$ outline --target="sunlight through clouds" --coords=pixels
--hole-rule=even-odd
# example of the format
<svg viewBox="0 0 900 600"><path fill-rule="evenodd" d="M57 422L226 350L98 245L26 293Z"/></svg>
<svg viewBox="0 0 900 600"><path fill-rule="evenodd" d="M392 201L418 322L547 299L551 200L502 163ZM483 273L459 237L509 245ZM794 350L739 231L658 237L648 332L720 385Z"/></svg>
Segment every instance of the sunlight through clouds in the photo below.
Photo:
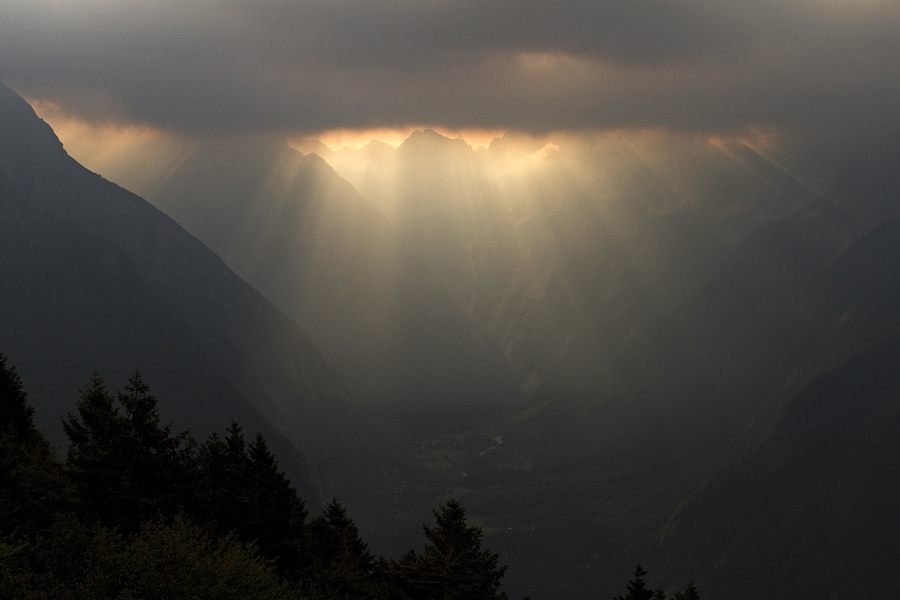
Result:
<svg viewBox="0 0 900 600"><path fill-rule="evenodd" d="M146 126L113 123L97 124L69 116L57 104L32 100L31 104L37 114L51 126L69 154L89 169L144 197L150 197L193 151L197 144L195 140L183 135Z"/></svg>
<svg viewBox="0 0 900 600"><path fill-rule="evenodd" d="M723 239L737 239L768 220L782 217L815 194L799 180L780 132L776 128L714 136L656 128L526 133L516 131L415 129L331 130L315 138L286 139L274 132L190 137L157 129L89 124L45 104L38 110L57 127L67 150L94 170L141 193L212 248L232 268L305 328L334 364L353 373L349 380L372 381L377 397L390 398L392 385L411 376L410 365L428 358L409 354L407 323L438 319L431 331L454 331L437 312L417 315L411 322L407 311L432 306L437 300L421 285L438 285L452 300L453 308L484 325L484 332L516 368L517 386L533 392L556 385L570 377L601 377L615 362L608 349L630 334L617 327L652 304L670 306L683 290L675 274L697 251L694 234L665 230L666 222L715 223ZM581 364L585 355L596 357L596 365ZM521 334L521 323L528 323L529 335ZM722 189L740 190L723 196Z"/></svg>

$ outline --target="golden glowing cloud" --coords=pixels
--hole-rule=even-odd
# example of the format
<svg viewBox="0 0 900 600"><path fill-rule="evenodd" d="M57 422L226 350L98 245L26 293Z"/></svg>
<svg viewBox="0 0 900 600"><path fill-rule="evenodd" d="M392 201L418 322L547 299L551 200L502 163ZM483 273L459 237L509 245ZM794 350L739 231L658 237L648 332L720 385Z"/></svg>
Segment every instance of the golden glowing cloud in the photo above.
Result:
<svg viewBox="0 0 900 600"><path fill-rule="evenodd" d="M145 126L114 123L92 123L67 115L57 104L30 99L29 101L37 114L51 126L70 156L89 169L144 197L151 197L154 192L189 154L196 147L196 142L184 136Z"/></svg>
<svg viewBox="0 0 900 600"><path fill-rule="evenodd" d="M504 136L505 130L493 129L461 129L453 130L437 126L410 126L402 128L345 129L324 131L314 137L335 152L343 148L358 149L375 140L397 147L416 130L431 129L440 134L453 139L461 138L474 147L488 147L493 139Z"/></svg>

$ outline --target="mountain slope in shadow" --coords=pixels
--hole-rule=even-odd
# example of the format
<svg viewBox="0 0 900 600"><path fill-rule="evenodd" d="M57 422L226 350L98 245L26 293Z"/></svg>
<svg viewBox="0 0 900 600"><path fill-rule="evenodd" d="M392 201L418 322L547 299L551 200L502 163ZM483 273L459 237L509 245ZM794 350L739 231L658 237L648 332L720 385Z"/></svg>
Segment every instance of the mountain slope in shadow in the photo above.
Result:
<svg viewBox="0 0 900 600"><path fill-rule="evenodd" d="M660 535L659 546L669 577L694 576L706 594L739 599L891 598L900 582L900 504L900 368L900 336L895 335L815 380L785 408L769 435L751 454L721 472L681 505Z"/></svg>
<svg viewBox="0 0 900 600"><path fill-rule="evenodd" d="M233 418L239 421L249 436L258 431L266 436L301 495L315 504L319 495L310 478L304 456L254 409L200 347L190 329L172 315L123 254L111 245L56 218L10 201L12 193L4 188L0 202L3 217L0 221L0 330L0 348L17 364L36 412L38 424L58 446L65 447L59 417L73 411L79 389L85 386L91 373L99 372L113 391L138 367L158 398L162 419L173 422L176 430L188 428L201 440L214 430L221 432Z"/></svg>
<svg viewBox="0 0 900 600"><path fill-rule="evenodd" d="M170 369L173 373L196 366L234 398L243 398L306 456L310 480L322 498L338 494L353 501L366 495L359 490L371 473L381 474L383 451L361 425L345 387L304 332L231 271L214 253L149 203L83 168L66 154L50 127L38 119L27 103L6 87L0 87L0 183L3 187L4 227L13 228L32 219L41 237L10 249L20 264L17 272L35 287L28 292L36 298L53 293L54 281L43 273L60 273L60 258L53 254L65 250L51 234L57 227L73 241L72 257L81 256L81 262L72 266L94 272L101 282L115 268L95 265L94 258L105 256L129 276L127 288L119 287L120 298L145 295L129 316L116 320L114 306L82 293L83 286L69 289L86 303L84 310L100 318L79 328L42 328L40 321L25 325L14 312L6 318L16 332L44 331L48 338L20 336L18 344L29 358L24 362L11 358L31 380L52 381L52 363L35 363L42 347L74 345L95 326L120 328L107 334L109 342L92 346L97 355L77 357L82 364L117 365L116 352L136 360L149 358L151 353L111 348L113 341L128 341L127 329L140 331L137 320L157 314L177 330L158 334L181 340L186 355L174 348L166 354L173 360L191 354L202 358ZM150 359L158 376L164 376L167 358ZM61 321L76 321L81 311L75 304ZM75 390L90 374L90 369L68 385ZM155 383L162 389L177 389L178 381ZM158 338L155 344L154 352L163 350L165 345ZM220 414L209 414L211 421L219 422ZM30 310L26 315L39 320L40 315ZM8 329L0 339L12 335Z"/></svg>
<svg viewBox="0 0 900 600"><path fill-rule="evenodd" d="M577 598L588 594L593 582L622 580L642 555L652 574L660 569L646 548L684 497L762 439L784 405L816 377L898 332L898 222L888 220L867 233L872 224L853 216L860 210L834 193L760 225L727 254L705 283L623 353L612 377L596 392L571 390L510 418L498 428L505 444L493 456L518 454L530 469L505 486L487 485L473 496L472 509L511 526L510 533L497 533L491 542L520 556L510 574L533 585L522 593L537 594L543 584L535 566L550 560ZM552 560L535 545L532 522L556 539L558 529L569 529L567 554L553 554ZM847 215L846 227L835 228L835 215ZM868 177L858 177L862 198ZM528 508L516 504L520 497L529 497ZM690 577L690 571L680 571L677 577Z"/></svg>

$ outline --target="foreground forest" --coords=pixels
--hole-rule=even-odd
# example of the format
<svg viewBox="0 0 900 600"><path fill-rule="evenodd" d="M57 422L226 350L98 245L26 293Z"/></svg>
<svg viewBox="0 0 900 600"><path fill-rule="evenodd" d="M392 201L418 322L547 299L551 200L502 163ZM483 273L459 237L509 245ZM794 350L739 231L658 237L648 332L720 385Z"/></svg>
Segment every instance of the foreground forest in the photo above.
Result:
<svg viewBox="0 0 900 600"><path fill-rule="evenodd" d="M310 522L304 501L296 494L261 434L247 443L239 423L233 422L222 438L215 433L200 444L188 432L174 433L160 422L156 400L139 373L134 373L124 391L113 396L95 373L63 424L69 443L66 462L59 461L48 441L36 428L21 380L0 356L0 596L11 598L392 598L506 598L500 589L505 567L498 565L498 556L481 548L481 529L467 525L464 507L452 500L435 512L436 525L423 527L428 542L422 552L410 551L397 560L373 556L343 507L334 499Z"/></svg>
<svg viewBox="0 0 900 600"><path fill-rule="evenodd" d="M422 525L427 542L421 553L411 550L397 560L372 555L354 523L336 499L325 505L320 515L307 522L307 507L285 476L261 433L247 444L241 426L234 420L222 438L215 432L201 444L187 431L175 434L159 420L157 401L139 372L134 372L123 392L112 395L95 373L62 424L70 443L64 463L33 422L33 412L19 376L0 353L0 596L13 598L119 598L364 599L368 598L498 600L508 597L500 588L506 567L499 565L498 555L482 547L482 529L468 525L464 506L452 499L434 513L435 526ZM666 592L645 587L645 570L638 564L623 600L666 600ZM694 582L672 600L700 600Z"/></svg>

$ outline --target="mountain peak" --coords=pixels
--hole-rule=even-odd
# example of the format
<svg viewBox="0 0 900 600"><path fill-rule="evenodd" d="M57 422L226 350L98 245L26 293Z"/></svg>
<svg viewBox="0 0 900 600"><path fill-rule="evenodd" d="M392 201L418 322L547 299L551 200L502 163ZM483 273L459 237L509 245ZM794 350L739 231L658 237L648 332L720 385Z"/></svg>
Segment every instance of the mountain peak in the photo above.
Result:
<svg viewBox="0 0 900 600"><path fill-rule="evenodd" d="M318 139L310 138L305 138L303 139L292 143L291 146L305 155L314 154L321 156L328 156L333 152L329 147Z"/></svg>
<svg viewBox="0 0 900 600"><path fill-rule="evenodd" d="M407 152L423 152L440 153L448 156L453 155L461 156L470 154L474 151L462 138L450 138L438 133L431 129L415 130L396 150L402 155Z"/></svg>

